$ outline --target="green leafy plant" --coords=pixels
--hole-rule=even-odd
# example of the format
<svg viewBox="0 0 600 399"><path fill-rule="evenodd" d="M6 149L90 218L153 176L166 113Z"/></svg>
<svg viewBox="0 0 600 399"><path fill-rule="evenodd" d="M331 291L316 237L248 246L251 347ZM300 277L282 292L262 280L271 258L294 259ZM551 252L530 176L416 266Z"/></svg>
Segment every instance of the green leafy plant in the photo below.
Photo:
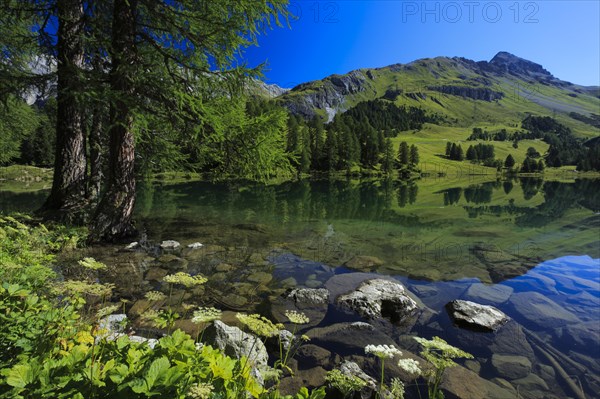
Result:
<svg viewBox="0 0 600 399"><path fill-rule="evenodd" d="M427 381L428 387L428 395L429 399L443 399L443 393L440 388L440 385L445 369L456 365L453 359L460 358L473 359L472 355L460 349L448 344L446 341L436 336L429 340L419 337L413 337L424 349L420 352L421 356L433 365L433 368L425 370L423 374Z"/></svg>
<svg viewBox="0 0 600 399"><path fill-rule="evenodd" d="M335 369L328 372L326 378L326 382L333 388L337 390L342 394L344 398L350 398L354 393L359 391L368 384L362 379L356 376L348 375L343 374L339 369Z"/></svg>
<svg viewBox="0 0 600 399"><path fill-rule="evenodd" d="M393 346L387 345L367 345L365 348L365 354L372 354L380 359L381 365L381 370L379 387L376 397L381 398L383 394L385 386L384 382L385 368L385 358L392 358L396 355L400 355L403 353L401 351Z"/></svg>

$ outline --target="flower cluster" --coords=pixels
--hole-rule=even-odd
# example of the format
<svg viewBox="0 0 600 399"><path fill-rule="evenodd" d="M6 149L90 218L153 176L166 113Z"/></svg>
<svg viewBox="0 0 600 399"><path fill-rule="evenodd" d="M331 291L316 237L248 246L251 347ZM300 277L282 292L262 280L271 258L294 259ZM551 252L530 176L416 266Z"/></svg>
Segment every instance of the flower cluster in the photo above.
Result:
<svg viewBox="0 0 600 399"><path fill-rule="evenodd" d="M415 340L422 345L424 349L421 353L423 357L434 365L436 369L442 369L456 365L456 363L451 359L458 358L465 358L470 359L474 357L472 355L460 349L448 344L446 341L441 338L436 336L431 341L420 337L414 337Z"/></svg>
<svg viewBox="0 0 600 399"><path fill-rule="evenodd" d="M396 355L401 355L402 353L401 351L393 346L389 345L367 345L365 348L365 353L369 354L369 353L374 355L382 359L388 358L392 358Z"/></svg>
<svg viewBox="0 0 600 399"><path fill-rule="evenodd" d="M120 305L109 305L98 310L97 315L97 319L101 319L117 311L120 307Z"/></svg>
<svg viewBox="0 0 600 399"><path fill-rule="evenodd" d="M308 324L310 320L309 319L304 313L298 312L294 310L285 310L285 315L290 321L291 322L295 324Z"/></svg>
<svg viewBox="0 0 600 399"><path fill-rule="evenodd" d="M149 309L140 315L140 316L143 321L149 322L153 321L158 318L159 314L158 311L157 311L153 309Z"/></svg>
<svg viewBox="0 0 600 399"><path fill-rule="evenodd" d="M183 272L179 272L174 274L165 276L163 279L164 282L172 284L179 284L189 288L195 286L201 285L209 281L204 277L200 275L191 276L190 274Z"/></svg>
<svg viewBox="0 0 600 399"><path fill-rule="evenodd" d="M87 257L77 262L79 265L84 268L94 270L100 270L105 269L108 267L106 265L90 257Z"/></svg>
<svg viewBox="0 0 600 399"><path fill-rule="evenodd" d="M193 313L193 317L191 321L196 324L208 322L215 320L220 319L222 312L214 307L201 307Z"/></svg>
<svg viewBox="0 0 600 399"><path fill-rule="evenodd" d="M150 291L145 294L145 297L148 301L153 302L157 302L162 301L166 299L166 295L163 293L159 291Z"/></svg>
<svg viewBox="0 0 600 399"><path fill-rule="evenodd" d="M415 378L419 376L422 372L419 366L419 363L413 359L408 358L406 359L400 359L398 362L398 366L408 374L409 374L411 378Z"/></svg>
<svg viewBox="0 0 600 399"><path fill-rule="evenodd" d="M65 293L65 292L73 294L86 295L103 298L112 295L112 291L115 286L109 283L104 284L96 283L90 283L85 281L77 280L67 280L58 285L57 289L59 293Z"/></svg>
<svg viewBox="0 0 600 399"><path fill-rule="evenodd" d="M193 399L208 399L214 388L211 384L207 383L194 383L189 389L186 396Z"/></svg>
<svg viewBox="0 0 600 399"><path fill-rule="evenodd" d="M268 319L257 314L251 314L237 313L236 316L240 322L246 326L251 331L256 334L260 336L267 337L272 337L278 335L283 326L274 324Z"/></svg>

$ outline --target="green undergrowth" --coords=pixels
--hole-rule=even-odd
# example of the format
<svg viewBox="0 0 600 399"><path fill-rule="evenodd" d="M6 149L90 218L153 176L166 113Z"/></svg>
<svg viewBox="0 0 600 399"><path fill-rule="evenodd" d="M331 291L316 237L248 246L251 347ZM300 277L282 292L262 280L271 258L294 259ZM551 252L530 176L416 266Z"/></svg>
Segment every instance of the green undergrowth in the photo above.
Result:
<svg viewBox="0 0 600 399"><path fill-rule="evenodd" d="M82 238L81 232L61 228L49 230L43 225L36 225L27 217L0 217L0 398L141 398L152 397L185 398L243 398L264 396L265 391L250 374L251 369L245 359L233 359L208 346L197 347L195 340L179 330L160 339L152 349L148 343L133 342L126 334L107 340L107 332L99 328L99 319L114 310L103 307L111 288L84 277L78 281L60 281L59 276L52 266L57 252L67 250ZM99 265L88 258L80 263L91 277Z"/></svg>
<svg viewBox="0 0 600 399"><path fill-rule="evenodd" d="M125 302L113 298L113 285L99 282L99 272L108 267L92 258L82 258L77 265L61 269L56 263L58 253L74 250L85 241L87 231L55 225L49 228L26 215L0 216L0 398L125 398L274 399L316 399L349 397L366 386L367 382L357 377L341 375L338 369L329 372L328 385L310 391L304 386L294 395L282 395L279 390L281 377L295 375L289 363L300 346L310 338L296 335L298 325L309 323L308 316L295 311L286 311L286 316L293 325L291 334L284 345L283 324L276 324L259 315L236 314L240 323L255 336L255 343L269 339L279 339L279 356L272 368L245 357L232 358L202 340L201 329L195 338L178 329L172 332L173 322L179 318L171 298L174 286L191 287L204 284L208 279L200 275L193 276L182 272L167 276L162 280L169 285L169 300L165 302L165 294L155 291L147 293L148 300L156 304L167 304L167 308L154 309L153 323L167 333L159 339L149 339L125 333L126 319L116 328L107 326L107 316L125 308ZM401 358L397 365L411 372L413 384L427 386L428 398L441 398L439 383L445 368L455 365L451 358L471 356L434 337L433 341L417 338L424 349L420 354L429 362L421 364ZM383 356L391 358L402 353L397 348L368 345L365 349L366 354L373 353L381 359L382 370L380 386L367 394L374 398L402 399L404 395L404 382L395 377L387 387L383 373ZM221 310L200 307L194 312L193 323L203 325L220 317Z"/></svg>

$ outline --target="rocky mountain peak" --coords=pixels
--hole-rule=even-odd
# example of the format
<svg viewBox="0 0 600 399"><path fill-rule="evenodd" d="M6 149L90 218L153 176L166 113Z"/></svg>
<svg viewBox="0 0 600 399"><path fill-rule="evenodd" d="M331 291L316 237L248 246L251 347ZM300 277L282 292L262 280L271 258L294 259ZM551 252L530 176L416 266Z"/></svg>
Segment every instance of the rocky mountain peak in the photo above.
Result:
<svg viewBox="0 0 600 399"><path fill-rule="evenodd" d="M507 52L501 51L495 55L489 63L493 67L497 68L509 73L514 74L534 76L538 76L542 75L548 77L552 77L551 73L544 69L542 65L533 62L519 57Z"/></svg>

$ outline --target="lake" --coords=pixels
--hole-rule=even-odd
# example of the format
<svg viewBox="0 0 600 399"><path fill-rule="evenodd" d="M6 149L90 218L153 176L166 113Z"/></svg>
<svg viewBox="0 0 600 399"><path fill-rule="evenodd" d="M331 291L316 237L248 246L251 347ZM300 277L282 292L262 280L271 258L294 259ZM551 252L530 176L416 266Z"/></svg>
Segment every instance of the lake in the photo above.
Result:
<svg viewBox="0 0 600 399"><path fill-rule="evenodd" d="M320 380L315 375L317 367L328 369L339 356L354 360L376 376L376 365L363 354L364 343L394 343L414 355L420 351L410 336L441 337L476 357L448 370L446 385L449 397L482 398L522 397L527 398L577 398L577 388L584 391L587 398L598 397L600 383L600 181L591 179L550 181L534 178L491 180L489 176L474 176L460 179L429 178L413 181L377 180L309 180L272 185L197 182L193 181L140 183L136 214L139 229L148 241L142 250L128 252L114 246L85 248L78 255L93 256L118 268L102 277L117 284L117 294L129 299L132 316L144 306L143 292L153 289L165 289L160 281L165 274L178 270L204 274L210 279L205 290L185 293L185 301L197 305L215 305L227 311L223 320L233 322L234 311L258 311L279 321L284 307L295 306L281 297L292 288L327 288L332 296L326 306L303 307L312 319L302 332L311 337L310 347L328 355L307 367L313 357L301 355L298 376L308 382ZM377 277L400 282L419 305L419 314L404 323L365 318L339 305L333 296ZM476 331L455 325L444 306L457 298L497 307L511 319L494 333ZM43 202L46 191L4 190L0 202L0 211L31 211ZM155 245L163 240L178 240L184 249L163 252ZM194 241L204 244L200 249L185 248Z"/></svg>

